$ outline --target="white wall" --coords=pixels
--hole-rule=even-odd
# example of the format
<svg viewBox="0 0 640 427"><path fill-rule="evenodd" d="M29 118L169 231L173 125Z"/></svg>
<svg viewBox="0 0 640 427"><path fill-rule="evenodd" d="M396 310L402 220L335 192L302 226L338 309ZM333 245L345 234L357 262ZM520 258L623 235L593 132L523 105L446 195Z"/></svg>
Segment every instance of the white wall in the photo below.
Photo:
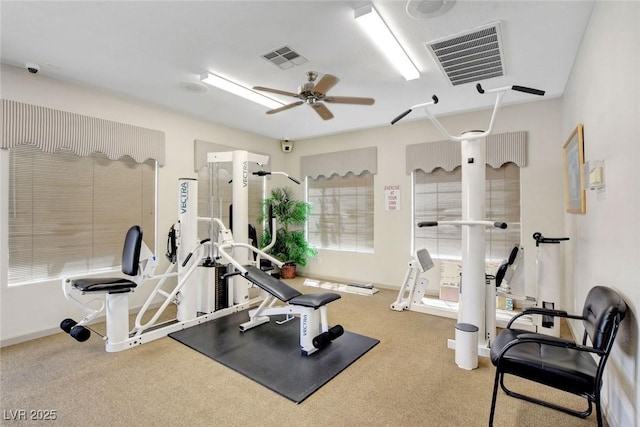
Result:
<svg viewBox="0 0 640 427"><path fill-rule="evenodd" d="M640 180L639 108L640 86L640 2L596 2L565 92L563 106L562 133L567 136L578 123L584 123L585 160L605 160L606 187L602 192L587 191L586 215L564 214L565 232L572 238L565 254L566 263L565 270L568 300L575 300L575 309L581 308L588 290L595 285L605 285L619 290L630 308L618 336L615 347L606 369L606 380L603 393L608 405L607 418L611 426L640 426L640 351L638 343L640 299L640 193L637 186ZM572 324L579 331L583 331L580 324Z"/></svg>
<svg viewBox="0 0 640 427"><path fill-rule="evenodd" d="M349 253L320 249L318 258L312 259L304 271L306 275L313 277L348 280L359 282L371 282L384 287L400 288L411 255L411 177L405 173L405 149L407 145L441 140L445 139L428 119L419 119L379 128L296 142L294 150L286 156L292 174L299 174L299 160L300 156L372 146L378 147L378 172L375 178L375 213L374 254ZM564 140L560 131L561 99L539 101L503 107L498 113L494 133L524 130L528 133L527 166L521 169L522 229L522 241L525 251L526 285L530 295L535 295L535 245L531 235L537 230L548 236L557 236L563 232L563 196L562 153L558 145ZM485 129L489 123L491 110L439 118L449 133L456 135L470 129ZM386 212L383 205L384 185L399 184L401 189L401 209L397 212ZM433 271L424 275L430 280L430 287L440 279ZM416 111L414 115L419 116L422 112Z"/></svg>
<svg viewBox="0 0 640 427"><path fill-rule="evenodd" d="M8 99L163 131L166 139L166 165L160 169L159 176L158 241L159 253L163 253L166 233L170 225L177 220L177 179L181 177L195 177L193 146L196 139L272 154L272 163L275 170L282 169L283 154L277 140L217 125L129 99L81 86L27 73L23 69L2 65L0 97ZM79 313L64 299L59 281L45 282L15 286L7 286L5 271L0 271L3 281L0 285L0 336L4 345L56 331L60 321L67 317L78 318ZM131 307L140 306L148 294L141 290L132 298ZM6 270L6 232L4 229L0 268ZM0 174L5 192L9 173L0 166ZM193 94L193 96L211 96L206 94ZM6 226L6 219L2 218L0 222ZM3 216L6 211L5 205L1 211ZM164 264L158 271L166 269ZM3 201L7 197L0 194Z"/></svg>

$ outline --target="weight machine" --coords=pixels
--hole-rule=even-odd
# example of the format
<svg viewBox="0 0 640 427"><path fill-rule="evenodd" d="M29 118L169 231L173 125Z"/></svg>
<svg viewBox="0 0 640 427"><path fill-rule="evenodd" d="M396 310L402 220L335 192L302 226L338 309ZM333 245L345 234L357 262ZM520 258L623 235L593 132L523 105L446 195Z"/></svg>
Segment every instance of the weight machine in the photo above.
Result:
<svg viewBox="0 0 640 427"><path fill-rule="evenodd" d="M516 85L486 90L478 83L475 88L480 94L495 93L496 98L488 130L484 131L475 130L466 132L459 136L452 136L431 113L427 107L439 103L438 97L434 94L431 101L413 106L392 120L392 126L417 108L423 107L428 117L440 132L446 137L461 144L462 172L462 221L429 221L418 223L418 227L449 225L462 227L462 270L458 316L459 325L470 325L477 328L477 342L471 345L457 346L455 340L449 340L448 347L456 350L456 361L472 359L474 353L488 357L491 343L495 336L495 287L487 286L485 268L485 248L484 228L491 227L502 229L508 228L505 222L493 222L485 220L485 190L486 138L493 130L496 116L506 92L512 90L542 96L544 91ZM407 305L406 296L407 291L403 284L399 298L391 307L397 310Z"/></svg>
<svg viewBox="0 0 640 427"><path fill-rule="evenodd" d="M68 277L62 279L62 287L65 298L88 313L80 322L68 318L61 322L60 327L80 342L86 341L91 334L88 324L104 312L106 316L106 333L103 337L107 353L121 351L164 337L173 332L246 309L258 303L259 299L242 301L219 310L207 309L203 295L215 295L207 291L211 282L203 280L200 260L204 258L204 248L210 244L210 239L199 241L196 236L197 212L197 180L183 177L178 184L178 220L169 235L169 249L167 254L170 264L164 273L155 276L158 259L144 243L142 229L138 226L131 227L126 235L122 259L122 271L129 278L115 277ZM144 281L158 281L136 317L133 328L129 327L129 297ZM164 321L159 319L171 304L177 305L176 318ZM161 303L149 321L142 320L151 307L156 305L159 298ZM176 282L171 291L165 291L164 286L168 278L175 278Z"/></svg>
<svg viewBox="0 0 640 427"><path fill-rule="evenodd" d="M163 337L171 333L234 313L260 304L259 308L249 311L250 320L239 326L243 332L270 320L268 315L285 314L290 321L295 314L301 316L300 344L303 355L312 354L343 334L343 328L339 325L329 328L326 305L340 298L338 294L303 294L267 274L258 267L262 257L280 268L284 263L248 243L248 165L250 161L264 165L269 157L238 150L231 152L208 154L208 163L233 162L233 219L236 224L236 240L218 217L197 217L197 179L181 178L178 184L178 221L169 232L167 257L171 264L163 274L155 275L158 259L144 243L142 229L138 226L131 226L125 238L122 259L122 273L128 277L69 277L61 280L65 298L88 313L80 322L66 318L59 326L79 342L87 341L92 333L89 324L104 312L106 316L106 333L104 337L106 352L115 352L131 348ZM144 281L159 280L137 315L132 329L129 328L129 297ZM201 240L197 238L197 221L209 221L211 237ZM177 306L175 319L160 321L161 317L171 303ZM255 298L249 298L249 287L254 285L262 289L264 294ZM150 320L143 322L144 315L164 297ZM170 277L178 281L170 292L162 288ZM260 172L256 175L266 176L271 172ZM283 301L285 305L276 305L277 300ZM78 294L92 297L87 300Z"/></svg>

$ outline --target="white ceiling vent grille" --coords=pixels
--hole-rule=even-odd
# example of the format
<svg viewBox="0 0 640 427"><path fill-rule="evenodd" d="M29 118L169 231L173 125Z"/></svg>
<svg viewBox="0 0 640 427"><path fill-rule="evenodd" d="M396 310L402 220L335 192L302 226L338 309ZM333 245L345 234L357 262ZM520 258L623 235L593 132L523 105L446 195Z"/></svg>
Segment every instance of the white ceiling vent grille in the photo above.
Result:
<svg viewBox="0 0 640 427"><path fill-rule="evenodd" d="M292 68L297 65L300 65L309 61L307 58L301 55L288 46L284 46L277 49L275 49L262 55L262 59L263 58L284 70L287 69Z"/></svg>
<svg viewBox="0 0 640 427"><path fill-rule="evenodd" d="M500 23L496 22L480 28L458 34L426 44L427 48L436 62L447 77L453 86L487 79L505 75L500 29Z"/></svg>

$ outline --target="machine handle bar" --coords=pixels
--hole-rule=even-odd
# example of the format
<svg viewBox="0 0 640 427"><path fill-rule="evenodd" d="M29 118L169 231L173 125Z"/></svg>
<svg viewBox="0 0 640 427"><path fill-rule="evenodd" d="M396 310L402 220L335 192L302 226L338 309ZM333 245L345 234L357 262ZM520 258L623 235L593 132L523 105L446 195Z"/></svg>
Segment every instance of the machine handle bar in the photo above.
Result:
<svg viewBox="0 0 640 427"><path fill-rule="evenodd" d="M188 254L182 264L182 267L186 267L193 254L198 247L208 242L210 242L211 239L210 238L206 238L206 239L201 240Z"/></svg>
<svg viewBox="0 0 640 427"><path fill-rule="evenodd" d="M478 221L424 221L417 223L418 227L431 227L441 225L457 225L478 226L493 227L501 229L505 229L509 226L504 222Z"/></svg>
<svg viewBox="0 0 640 427"><path fill-rule="evenodd" d="M526 87L517 85L508 86L494 89L486 90L483 89L480 83L477 83L476 86L477 91L481 94L487 93L498 92L503 92L510 89L513 90L540 96L545 96L545 91L533 88Z"/></svg>
<svg viewBox="0 0 640 427"><path fill-rule="evenodd" d="M432 101L426 103L418 104L413 106L409 109L402 113L391 121L391 125L395 124L397 122L412 112L412 110L420 107L437 104L439 101L438 97L434 94L433 96L432 94Z"/></svg>
<svg viewBox="0 0 640 427"><path fill-rule="evenodd" d="M283 172L271 172L263 170L261 170L259 171L252 172L253 175L259 176L263 176L275 174L283 175L285 176L295 183L299 185L302 183L298 180Z"/></svg>
<svg viewBox="0 0 640 427"><path fill-rule="evenodd" d="M566 241L571 239L568 237L544 237L540 232L536 232L533 234L533 238L536 242L536 246L539 246L540 243L551 243L556 244L561 242L562 241Z"/></svg>

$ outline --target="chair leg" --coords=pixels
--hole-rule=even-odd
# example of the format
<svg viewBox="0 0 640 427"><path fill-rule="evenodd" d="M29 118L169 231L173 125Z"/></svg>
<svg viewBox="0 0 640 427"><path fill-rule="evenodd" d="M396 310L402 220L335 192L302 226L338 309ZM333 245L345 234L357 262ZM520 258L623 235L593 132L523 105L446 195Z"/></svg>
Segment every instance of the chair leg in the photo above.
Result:
<svg viewBox="0 0 640 427"><path fill-rule="evenodd" d="M492 401L490 415L489 423L489 427L493 427L493 423L497 398L498 385L500 376L500 372L496 369L496 373L494 383Z"/></svg>
<svg viewBox="0 0 640 427"><path fill-rule="evenodd" d="M596 409L596 416L598 427L603 427L603 420L600 401L600 392L599 388L596 392L594 402Z"/></svg>
<svg viewBox="0 0 640 427"><path fill-rule="evenodd" d="M579 411L557 405L553 403L518 393L508 389L504 384L504 373L500 379L500 385L503 390L508 396L513 397L543 406L549 408L560 411L573 416L581 418L587 418L592 412L592 399L585 395L578 395L586 399L588 406L585 411ZM599 403L599 398L595 400ZM602 427L600 423L598 427Z"/></svg>

